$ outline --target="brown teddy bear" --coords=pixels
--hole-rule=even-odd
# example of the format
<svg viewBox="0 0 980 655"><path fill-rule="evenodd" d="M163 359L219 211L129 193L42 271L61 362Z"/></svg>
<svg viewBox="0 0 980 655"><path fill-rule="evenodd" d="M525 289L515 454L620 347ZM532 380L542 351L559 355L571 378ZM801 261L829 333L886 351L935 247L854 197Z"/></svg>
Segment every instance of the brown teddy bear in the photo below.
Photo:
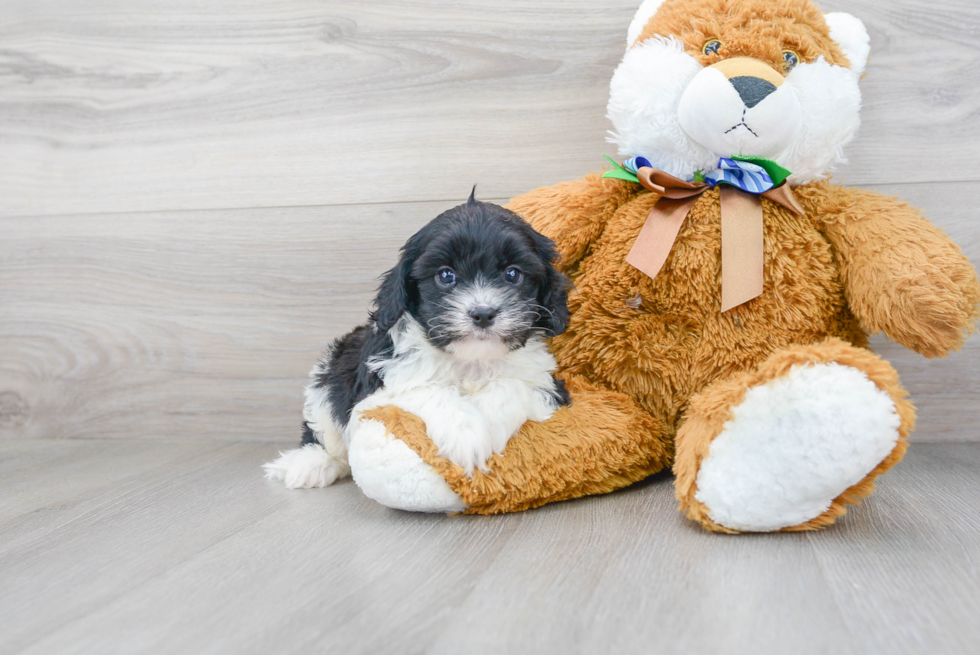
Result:
<svg viewBox="0 0 980 655"><path fill-rule="evenodd" d="M623 487L672 466L681 510L710 530L727 532L817 529L828 525L873 489L874 479L901 460L916 415L892 367L867 349L867 334L880 332L927 357L941 357L961 346L977 320L980 285L972 265L949 238L909 206L870 192L825 182L859 125L859 83L869 55L869 38L861 22L848 14L822 14L810 0L645 0L630 28L628 49L612 80L608 113L624 165L517 197L509 206L558 244L563 271L574 280L569 327L551 345L573 401L545 423L530 423L472 477L438 455L420 420L391 406L360 414L361 435L352 438L350 456L354 478L367 494L385 504L425 511L508 512Z"/></svg>

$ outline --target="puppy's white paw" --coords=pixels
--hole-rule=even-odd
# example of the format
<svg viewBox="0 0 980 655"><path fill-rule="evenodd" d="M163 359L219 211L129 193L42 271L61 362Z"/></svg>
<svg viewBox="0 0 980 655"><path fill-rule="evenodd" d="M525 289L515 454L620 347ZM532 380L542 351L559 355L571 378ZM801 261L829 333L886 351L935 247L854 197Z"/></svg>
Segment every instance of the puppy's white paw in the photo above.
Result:
<svg viewBox="0 0 980 655"><path fill-rule="evenodd" d="M337 480L346 476L350 470L346 463L330 456L320 444L307 444L300 448L280 453L277 459L263 465L266 478L280 480L286 487L291 489L327 487Z"/></svg>

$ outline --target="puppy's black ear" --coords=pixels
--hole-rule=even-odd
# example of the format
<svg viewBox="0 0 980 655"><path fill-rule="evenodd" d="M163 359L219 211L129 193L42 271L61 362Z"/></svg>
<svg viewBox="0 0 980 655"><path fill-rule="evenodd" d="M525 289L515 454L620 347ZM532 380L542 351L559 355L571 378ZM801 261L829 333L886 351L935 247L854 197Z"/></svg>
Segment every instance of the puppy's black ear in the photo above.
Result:
<svg viewBox="0 0 980 655"><path fill-rule="evenodd" d="M553 336L560 334L565 331L569 318L569 313L567 305L567 291L571 285L570 280L556 269L555 263L560 258L553 241L534 231L534 238L535 246L542 261L545 266L545 281L539 289L538 302L545 310L536 322L535 327L545 329Z"/></svg>
<svg viewBox="0 0 980 655"><path fill-rule="evenodd" d="M410 287L411 270L414 260L406 250L402 254L401 258L397 265L384 274L375 303L375 308L370 317L375 321L378 330L386 332L392 329L403 314L408 311L411 298Z"/></svg>
<svg viewBox="0 0 980 655"><path fill-rule="evenodd" d="M471 193L467 201L467 206L471 206L477 203L476 202L475 195L476 185L474 184L472 188Z"/></svg>

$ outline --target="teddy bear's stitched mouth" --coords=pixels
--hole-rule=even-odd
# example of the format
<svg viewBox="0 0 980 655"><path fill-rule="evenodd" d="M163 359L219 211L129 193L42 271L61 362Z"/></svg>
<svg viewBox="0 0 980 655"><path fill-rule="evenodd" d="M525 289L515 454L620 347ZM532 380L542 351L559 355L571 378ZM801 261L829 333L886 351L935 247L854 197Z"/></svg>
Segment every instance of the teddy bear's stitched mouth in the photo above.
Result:
<svg viewBox="0 0 980 655"><path fill-rule="evenodd" d="M740 127L743 127L747 130L754 136L758 139L759 135L749 127L745 121L745 117L747 110L743 110L742 121L735 125L725 132L726 135L734 131Z"/></svg>

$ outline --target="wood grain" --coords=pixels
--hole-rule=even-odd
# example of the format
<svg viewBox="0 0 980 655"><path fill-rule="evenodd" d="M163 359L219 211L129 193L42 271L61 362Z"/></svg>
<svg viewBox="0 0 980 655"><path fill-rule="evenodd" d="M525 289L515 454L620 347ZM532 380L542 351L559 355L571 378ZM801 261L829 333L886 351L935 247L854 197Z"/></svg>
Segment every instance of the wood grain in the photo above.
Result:
<svg viewBox="0 0 980 655"><path fill-rule="evenodd" d="M0 436L119 438L175 437L294 440L300 431L299 404L307 370L330 341L365 320L378 275L394 264L400 246L410 234L449 205L442 202L382 206L4 219L0 283Z"/></svg>
<svg viewBox="0 0 980 655"><path fill-rule="evenodd" d="M882 489L862 511L863 519L848 521L828 533L809 537L844 620L851 630L857 652L971 653L980 639L980 624L976 620L980 607L980 542L976 536L980 526L980 514L977 510L977 444L913 445L908 457L882 482ZM873 626L889 626L884 631Z"/></svg>
<svg viewBox="0 0 980 655"><path fill-rule="evenodd" d="M0 496L0 553L16 545L20 540L37 537L37 530L45 531L75 515L90 501L104 502L118 492L131 480L147 481L160 470L176 469L205 454L224 448L225 443L202 440L175 441L165 450L157 443L145 440L63 440L57 441L0 439L0 478L3 492Z"/></svg>
<svg viewBox="0 0 980 655"><path fill-rule="evenodd" d="M678 516L671 480L662 478L625 493L541 510L522 523L494 564L493 575L484 575L429 653L450 654L465 642L479 644L481 652L610 653L668 652L687 653L850 653L850 638L809 544L798 535L772 535L729 541L708 536Z"/></svg>
<svg viewBox="0 0 980 655"><path fill-rule="evenodd" d="M980 554L980 491L975 480L980 444L918 444L883 482L873 498L826 532L732 537L706 533L677 514L670 478L660 477L615 494L559 504L517 515L454 518L389 511L365 498L350 481L325 490L293 493L260 478L257 464L274 454L275 444L161 443L0 441L0 466L49 462L42 475L64 474L59 490L34 499L23 495L0 528L0 574L6 592L0 597L0 651L49 655L67 653L299 653L335 651L349 653L577 653L718 652L760 655L771 653L967 653L977 641L980 586L976 562ZM67 446L78 459L112 459L117 465L103 485L59 455Z"/></svg>
<svg viewBox="0 0 980 655"><path fill-rule="evenodd" d="M156 438L277 439L291 443L299 432L299 405L306 372L325 345L365 319L378 276L395 262L397 249L412 232L454 203L409 203L383 205L0 219L0 371L0 437L65 438ZM969 341L966 350L945 360L930 361L880 338L875 346L896 364L921 413L916 440L979 440L980 340ZM920 204L962 244L975 264L980 264L980 238L975 228L973 207L980 206L980 183L882 186L878 191L901 194Z"/></svg>
<svg viewBox="0 0 980 655"><path fill-rule="evenodd" d="M0 215L36 215L445 200L461 197L475 181L487 196L508 197L601 167L608 124L604 117L608 82L622 53L626 30L638 1L501 0L492 6L472 0L448 4L432 0L320 1L134 0L121 7L114 1L7 0L0 13ZM935 0L924 12L920 0L826 0L823 8L849 10L866 21L873 39L873 59L865 81L864 132L848 150L852 162L841 173L852 184L973 180L980 133L974 128L980 109L980 69L977 65L980 6L970 0Z"/></svg>

